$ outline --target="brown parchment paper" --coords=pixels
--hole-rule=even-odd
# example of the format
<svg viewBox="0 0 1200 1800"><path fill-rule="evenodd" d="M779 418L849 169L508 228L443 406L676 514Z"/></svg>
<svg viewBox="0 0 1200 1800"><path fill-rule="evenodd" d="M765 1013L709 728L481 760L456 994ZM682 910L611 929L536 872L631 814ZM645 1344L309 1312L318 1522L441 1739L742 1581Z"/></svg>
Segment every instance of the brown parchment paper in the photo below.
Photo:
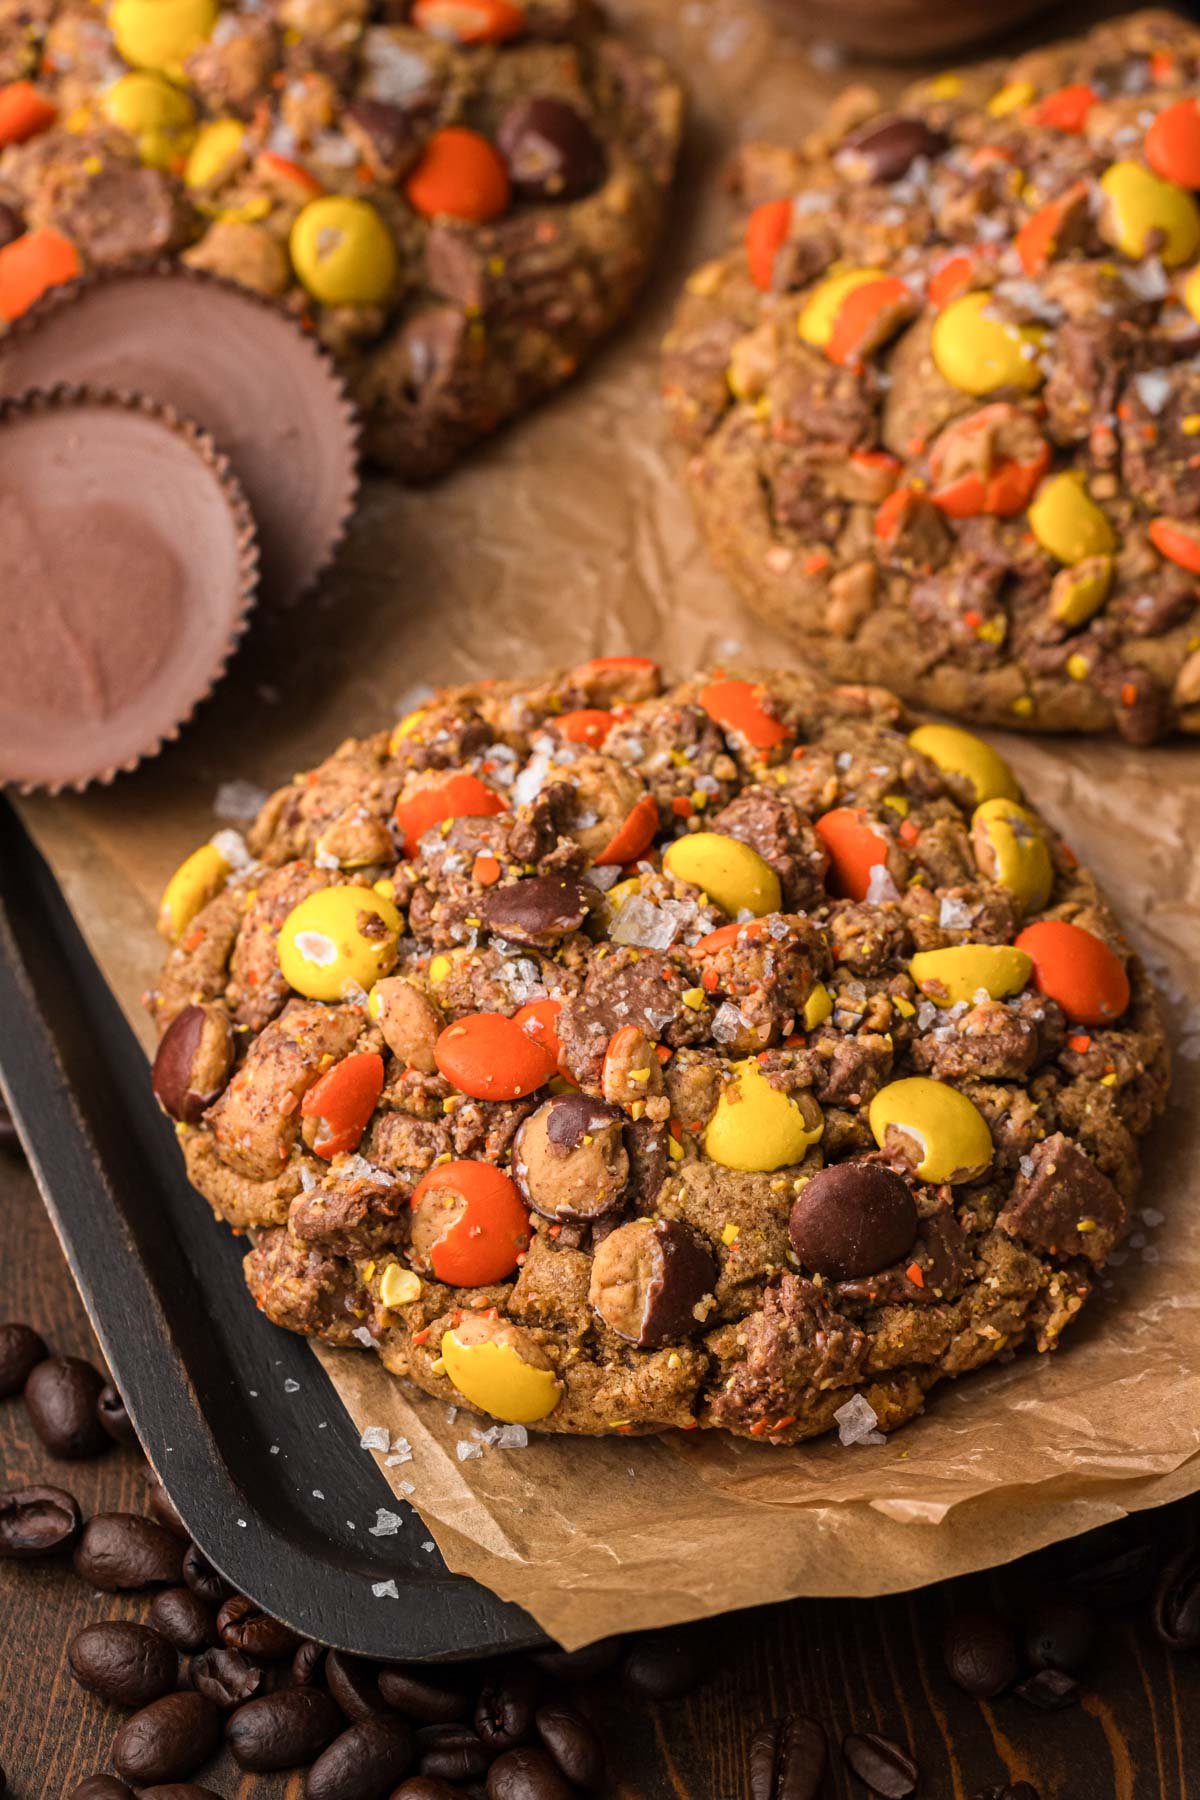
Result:
<svg viewBox="0 0 1200 1800"><path fill-rule="evenodd" d="M1141 753L1113 743L1004 741L1029 791L1113 892L1132 937L1168 993L1179 1072L1170 1108L1147 1147L1143 1226L1063 1350L938 1389L925 1416L883 1446L842 1448L835 1440L789 1450L676 1433L658 1440L545 1440L459 1462L455 1449L475 1421L401 1387L364 1354L318 1351L355 1422L408 1437L414 1460L384 1473L405 1483L449 1564L524 1606L564 1644L789 1596L879 1594L1007 1560L1057 1538L1200 1488L1200 1020L1196 1007L1200 950L1200 750L1180 746ZM727 229L714 175L739 135L800 133L815 121L843 75L777 32L749 0L618 0L613 10L670 56L689 81L694 106L690 142L660 271L638 321L559 399L500 438L439 487L421 493L373 482L343 553L315 600L289 615L261 618L231 676L178 745L107 791L26 803L25 812L117 993L149 1043L138 1000L160 961L152 926L156 898L174 864L254 797L218 789L234 781L266 789L327 753L344 735L390 722L424 684L523 671L617 649L654 654L677 672L735 650L770 661L787 653L741 612L700 551L656 407L656 350L679 278Z"/></svg>

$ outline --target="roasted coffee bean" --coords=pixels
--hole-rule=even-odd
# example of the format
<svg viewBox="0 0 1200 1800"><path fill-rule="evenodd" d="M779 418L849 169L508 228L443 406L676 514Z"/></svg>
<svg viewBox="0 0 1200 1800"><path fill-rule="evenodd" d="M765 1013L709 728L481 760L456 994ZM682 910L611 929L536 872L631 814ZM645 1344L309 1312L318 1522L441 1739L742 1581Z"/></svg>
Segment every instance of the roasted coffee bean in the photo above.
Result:
<svg viewBox="0 0 1200 1800"><path fill-rule="evenodd" d="M96 1410L98 1397L105 1384L102 1375L89 1363L76 1357L50 1357L37 1363L24 1384L23 1397L30 1422L38 1438L53 1456L74 1460L97 1454L112 1442L100 1423Z"/></svg>
<svg viewBox="0 0 1200 1800"><path fill-rule="evenodd" d="M1148 1598L1153 1593L1162 1560L1159 1544L1154 1538L1132 1535L1143 1528L1140 1522L1127 1520L1101 1528L1072 1544L1055 1547L1055 1568L1068 1571L1060 1578L1074 1595L1102 1612L1121 1611Z"/></svg>
<svg viewBox="0 0 1200 1800"><path fill-rule="evenodd" d="M1023 1780L1019 1780L1013 1783L1000 1784L980 1791L972 1800L1041 1800L1038 1791L1029 1783Z"/></svg>
<svg viewBox="0 0 1200 1800"><path fill-rule="evenodd" d="M138 1439L132 1423L126 1411L124 1401L117 1387L110 1383L103 1387L97 1399L97 1416L102 1427L110 1438L117 1442L132 1446L138 1446Z"/></svg>
<svg viewBox="0 0 1200 1800"><path fill-rule="evenodd" d="M1077 1703L1080 1693L1079 1683L1067 1672L1047 1667L1017 1684L1014 1691L1017 1696L1027 1703L1042 1711L1053 1711L1062 1710Z"/></svg>
<svg viewBox="0 0 1200 1800"><path fill-rule="evenodd" d="M709 1645L706 1635L698 1630L683 1628L668 1628L643 1634L630 1643L621 1664L621 1678L627 1689L638 1697L656 1702L675 1699L684 1695L706 1678L710 1666Z"/></svg>
<svg viewBox="0 0 1200 1800"><path fill-rule="evenodd" d="M29 1487L0 1495L0 1559L25 1559L66 1551L73 1546L80 1532L82 1521L78 1503L72 1495L56 1487Z"/></svg>
<svg viewBox="0 0 1200 1800"><path fill-rule="evenodd" d="M1165 1567L1157 1587L1153 1609L1153 1621L1157 1635L1166 1646L1174 1650L1195 1650L1200 1648L1200 1552L1190 1551L1176 1557Z"/></svg>
<svg viewBox="0 0 1200 1800"><path fill-rule="evenodd" d="M491 1765L487 1779L487 1800L575 1800L573 1790L560 1773L546 1751L534 1746L521 1746L507 1752Z"/></svg>
<svg viewBox="0 0 1200 1800"><path fill-rule="evenodd" d="M190 1542L190 1535L166 1489L155 1475L148 1485L146 1505L148 1513L159 1524L181 1539L185 1544Z"/></svg>
<svg viewBox="0 0 1200 1800"><path fill-rule="evenodd" d="M466 1781L485 1774L494 1753L483 1744L471 1725L463 1722L423 1726L415 1733L419 1773L448 1781Z"/></svg>
<svg viewBox="0 0 1200 1800"><path fill-rule="evenodd" d="M601 1741L590 1721L574 1708L559 1701L539 1707L534 1718L536 1732L561 1773L575 1786L590 1792L601 1787L605 1774L605 1756Z"/></svg>
<svg viewBox="0 0 1200 1800"><path fill-rule="evenodd" d="M87 1625L72 1638L67 1656L74 1679L84 1688L112 1704L133 1708L143 1707L174 1689L178 1674L178 1659L175 1650L156 1629L129 1621L113 1620Z"/></svg>
<svg viewBox="0 0 1200 1800"><path fill-rule="evenodd" d="M1004 1691L1017 1677L1020 1667L1016 1644L1010 1626L997 1615L983 1612L969 1612L952 1617L945 1631L943 1647L945 1665L950 1678L966 1693L976 1698L990 1698Z"/></svg>
<svg viewBox="0 0 1200 1800"><path fill-rule="evenodd" d="M628 1639L621 1635L614 1635L597 1641L578 1650L568 1652L556 1647L535 1653L531 1659L538 1668L553 1679L581 1683L592 1681L614 1669L625 1651Z"/></svg>
<svg viewBox="0 0 1200 1800"><path fill-rule="evenodd" d="M95 1515L85 1526L74 1556L75 1573L94 1587L107 1591L134 1590L156 1585L177 1585L180 1579L183 1552L179 1540L152 1520L140 1514L118 1512Z"/></svg>
<svg viewBox="0 0 1200 1800"><path fill-rule="evenodd" d="M409 1777L389 1796L389 1800L460 1800L461 1791L433 1778L418 1775Z"/></svg>
<svg viewBox="0 0 1200 1800"><path fill-rule="evenodd" d="M195 1544L190 1543L184 1553L182 1566L183 1580L189 1588L214 1609L219 1608L232 1591L230 1584L215 1570Z"/></svg>
<svg viewBox="0 0 1200 1800"><path fill-rule="evenodd" d="M884 1800L905 1800L916 1791L919 1774L916 1763L901 1746L881 1735L873 1733L851 1733L843 1740L842 1751L845 1762L854 1774Z"/></svg>
<svg viewBox="0 0 1200 1800"><path fill-rule="evenodd" d="M206 1787L188 1782L157 1785L142 1790L141 1800L221 1800L212 1790Z"/></svg>
<svg viewBox="0 0 1200 1800"><path fill-rule="evenodd" d="M473 1701L470 1693L451 1677L436 1681L422 1672L399 1665L382 1667L378 1675L378 1686L383 1699L389 1707L418 1724L427 1725L470 1720L473 1710Z"/></svg>
<svg viewBox="0 0 1200 1800"><path fill-rule="evenodd" d="M875 1163L847 1162L832 1165L813 1175L793 1204L789 1220L789 1234L795 1254L805 1269L836 1280L850 1280L876 1274L905 1257L916 1241L920 1219L909 1187L900 1175Z"/></svg>
<svg viewBox="0 0 1200 1800"><path fill-rule="evenodd" d="M868 121L845 136L835 158L839 168L853 178L869 182L895 182L903 177L918 157L933 157L947 147L948 140L943 133L932 128L922 118L912 115L897 114Z"/></svg>
<svg viewBox="0 0 1200 1800"><path fill-rule="evenodd" d="M196 1124L208 1106L212 1105L224 1090L235 1059L235 1033L225 1008L212 1005L189 1005L176 1015L159 1043L152 1070L152 1090L165 1111L177 1121Z"/></svg>
<svg viewBox="0 0 1200 1800"><path fill-rule="evenodd" d="M412 1729L404 1719L378 1717L360 1721L342 1733L322 1753L307 1775L304 1792L307 1800L382 1800L411 1767L414 1751Z"/></svg>
<svg viewBox="0 0 1200 1800"><path fill-rule="evenodd" d="M167 1588L157 1594L152 1603L149 1616L151 1624L177 1649L187 1652L198 1652L216 1641L215 1619L211 1609L186 1586Z"/></svg>
<svg viewBox="0 0 1200 1800"><path fill-rule="evenodd" d="M329 1695L315 1688L288 1689L252 1700L231 1714L225 1727L226 1743L239 1766L258 1773L294 1768L313 1761L337 1735L345 1722Z"/></svg>
<svg viewBox="0 0 1200 1800"><path fill-rule="evenodd" d="M265 1671L248 1660L241 1652L220 1647L214 1647L195 1657L190 1664L189 1677L195 1688L223 1711L228 1711L254 1698L264 1691L268 1681Z"/></svg>
<svg viewBox="0 0 1200 1800"><path fill-rule="evenodd" d="M307 1686L317 1681L321 1676L325 1654L325 1648L315 1641L306 1639L301 1642L292 1659L289 1672L288 1685L295 1687Z"/></svg>
<svg viewBox="0 0 1200 1800"><path fill-rule="evenodd" d="M29 1325L18 1322L0 1323L0 1398L6 1398L21 1392L33 1368L48 1358L49 1352L41 1336Z"/></svg>
<svg viewBox="0 0 1200 1800"><path fill-rule="evenodd" d="M752 1739L750 1749L750 1800L815 1800L821 1789L828 1761L828 1744L824 1728L817 1720L805 1715L794 1715L778 1723L764 1727Z"/></svg>
<svg viewBox="0 0 1200 1800"><path fill-rule="evenodd" d="M234 1594L221 1605L216 1621L218 1634L225 1646L262 1661L278 1661L293 1655L300 1642L299 1634L283 1623L273 1618L248 1597Z"/></svg>
<svg viewBox="0 0 1200 1800"><path fill-rule="evenodd" d="M15 241L23 232L23 224L20 214L8 203L0 202L0 250ZM8 1152L19 1148L19 1139L7 1108L0 1100L0 1150Z"/></svg>
<svg viewBox="0 0 1200 1800"><path fill-rule="evenodd" d="M588 914L583 888L571 878L558 874L524 878L514 883L490 888L479 905L487 929L521 946L550 948L560 939L578 929Z"/></svg>
<svg viewBox="0 0 1200 1800"><path fill-rule="evenodd" d="M134 1800L133 1792L126 1784L107 1774L97 1774L82 1781L72 1790L68 1800Z"/></svg>
<svg viewBox="0 0 1200 1800"><path fill-rule="evenodd" d="M375 1666L361 1658L331 1649L326 1656L324 1681L344 1715L354 1723L387 1713L389 1709L380 1692Z"/></svg>
<svg viewBox="0 0 1200 1800"><path fill-rule="evenodd" d="M220 1715L216 1707L199 1693L182 1691L163 1696L129 1718L115 1736L111 1757L120 1775L138 1785L172 1781L191 1774L209 1760L220 1740Z"/></svg>
<svg viewBox="0 0 1200 1800"><path fill-rule="evenodd" d="M594 190L605 177L605 151L591 128L573 106L548 94L518 101L502 116L495 140L506 163L514 190L523 198L538 200L572 200Z"/></svg>
<svg viewBox="0 0 1200 1800"><path fill-rule="evenodd" d="M1027 1622L1024 1638L1024 1648L1027 1659L1035 1669L1054 1668L1075 1673L1086 1663L1095 1637L1096 1621L1091 1610L1070 1596L1051 1596L1038 1605Z"/></svg>
<svg viewBox="0 0 1200 1800"><path fill-rule="evenodd" d="M477 1735L493 1755L513 1747L530 1737L537 1698L537 1684L532 1672L519 1668L499 1672L485 1683L475 1709L474 1725Z"/></svg>

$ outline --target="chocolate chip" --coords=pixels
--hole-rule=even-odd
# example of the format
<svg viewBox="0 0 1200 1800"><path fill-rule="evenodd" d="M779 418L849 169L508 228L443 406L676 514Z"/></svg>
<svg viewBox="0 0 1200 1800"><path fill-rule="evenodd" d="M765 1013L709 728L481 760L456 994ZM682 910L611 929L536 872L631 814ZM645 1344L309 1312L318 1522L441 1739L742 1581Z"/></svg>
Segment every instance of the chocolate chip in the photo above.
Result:
<svg viewBox="0 0 1200 1800"><path fill-rule="evenodd" d="M1078 1700L1080 1691L1079 1684L1074 1677L1063 1671L1055 1669L1044 1669L1018 1684L1013 1692L1025 1702L1043 1711L1058 1711L1074 1705Z"/></svg>
<svg viewBox="0 0 1200 1800"><path fill-rule="evenodd" d="M418 1724L448 1723L470 1720L473 1708L472 1698L462 1685L451 1677L436 1679L423 1672L396 1665L382 1667L378 1675L378 1686L383 1699L389 1707Z"/></svg>
<svg viewBox="0 0 1200 1800"><path fill-rule="evenodd" d="M194 1687L223 1711L228 1711L255 1697L265 1687L267 1678L264 1670L251 1662L239 1651L214 1646L193 1658L189 1670L189 1677Z"/></svg>
<svg viewBox="0 0 1200 1800"><path fill-rule="evenodd" d="M91 1364L76 1357L51 1357L37 1363L24 1383L23 1398L30 1422L41 1443L56 1457L73 1460L95 1455L108 1446L111 1441L98 1420L96 1405L105 1380Z"/></svg>
<svg viewBox="0 0 1200 1800"><path fill-rule="evenodd" d="M125 1408L124 1400L116 1386L110 1383L104 1386L97 1398L97 1415L101 1425L109 1437L117 1442L136 1447L138 1443L136 1432Z"/></svg>
<svg viewBox="0 0 1200 1800"><path fill-rule="evenodd" d="M251 1599L235 1593L222 1604L216 1619L217 1632L224 1646L261 1661L278 1661L292 1656L300 1641L298 1633L266 1613Z"/></svg>
<svg viewBox="0 0 1200 1800"><path fill-rule="evenodd" d="M594 132L573 106L552 96L535 96L512 105L502 119L497 134L497 144L507 164L514 191L523 198L573 200L595 189L605 176L605 152Z"/></svg>
<svg viewBox="0 0 1200 1800"><path fill-rule="evenodd" d="M605 1754L600 1738L588 1719L575 1709L561 1702L539 1707L534 1717L534 1724L539 1737L562 1775L575 1786L590 1792L603 1786L605 1772Z"/></svg>
<svg viewBox="0 0 1200 1800"><path fill-rule="evenodd" d="M88 1625L75 1635L68 1648L68 1660L73 1675L79 1685L110 1703L133 1708L141 1707L174 1689L179 1669L176 1651L156 1629L129 1621L111 1620Z"/></svg>
<svg viewBox="0 0 1200 1800"><path fill-rule="evenodd" d="M341 1734L326 1748L308 1772L304 1789L306 1800L374 1800L390 1791L392 1784L403 1777L413 1761L413 1737L408 1722L398 1718L379 1717L360 1721Z"/></svg>
<svg viewBox="0 0 1200 1800"><path fill-rule="evenodd" d="M585 1222L602 1216L621 1204L629 1174L629 1161L623 1137L624 1116L619 1108L579 1093L552 1097L523 1123L514 1142L512 1172L519 1188L533 1209L551 1220Z"/></svg>
<svg viewBox="0 0 1200 1800"><path fill-rule="evenodd" d="M0 1398L7 1398L22 1391L33 1368L49 1356L48 1349L40 1335L29 1325L17 1322L0 1323Z"/></svg>
<svg viewBox="0 0 1200 1800"><path fill-rule="evenodd" d="M195 1544L189 1544L184 1554L182 1568L184 1583L214 1609L220 1606L231 1591L230 1584L215 1570Z"/></svg>
<svg viewBox="0 0 1200 1800"><path fill-rule="evenodd" d="M335 1650L329 1650L325 1664L325 1683L342 1711L351 1722L357 1722L386 1713L388 1708L380 1693L374 1666L363 1659Z"/></svg>
<svg viewBox="0 0 1200 1800"><path fill-rule="evenodd" d="M558 874L530 877L488 890L480 905L480 913L488 930L513 942L531 947L551 947L580 926L588 913L583 888L572 879Z"/></svg>
<svg viewBox="0 0 1200 1800"><path fill-rule="evenodd" d="M847 1162L833 1165L812 1176L792 1206L788 1230L795 1254L804 1268L832 1279L843 1280L876 1274L901 1260L912 1249L918 1235L919 1220L915 1203L903 1177L877 1164Z"/></svg>
<svg viewBox="0 0 1200 1800"><path fill-rule="evenodd" d="M821 1790L828 1759L828 1745L825 1730L817 1720L805 1715L794 1715L778 1723L764 1727L752 1739L750 1750L750 1800L815 1800Z"/></svg>
<svg viewBox="0 0 1200 1800"><path fill-rule="evenodd" d="M847 134L834 158L839 169L853 179L871 182L893 182L902 178L918 157L932 158L948 147L948 140L944 133L933 129L920 117L900 114L870 121Z"/></svg>
<svg viewBox="0 0 1200 1800"><path fill-rule="evenodd" d="M214 1616L211 1607L184 1585L163 1590L155 1596L150 1609L150 1623L177 1649L191 1653L200 1651L214 1642L216 1633Z"/></svg>
<svg viewBox="0 0 1200 1800"><path fill-rule="evenodd" d="M220 1715L215 1706L197 1692L178 1692L165 1695L133 1715L119 1730L113 1743L112 1760L120 1775L137 1784L172 1781L189 1775L205 1763L214 1752L220 1739Z"/></svg>
<svg viewBox="0 0 1200 1800"><path fill-rule="evenodd" d="M517 1668L502 1672L485 1682L474 1712L474 1725L477 1735L493 1754L511 1749L530 1737L537 1698L537 1681L530 1671Z"/></svg>
<svg viewBox="0 0 1200 1800"><path fill-rule="evenodd" d="M163 1109L177 1121L195 1124L225 1089L235 1056L235 1039L232 1023L224 1008L211 1004L186 1006L174 1019L159 1043L152 1070L152 1088Z"/></svg>
<svg viewBox="0 0 1200 1800"><path fill-rule="evenodd" d="M74 1556L75 1573L93 1586L106 1591L135 1590L156 1585L178 1585L184 1556L179 1539L149 1518L136 1514L116 1512L96 1515L85 1526Z"/></svg>
<svg viewBox="0 0 1200 1800"><path fill-rule="evenodd" d="M98 1774L81 1781L71 1792L68 1800L134 1800L133 1792L128 1786L114 1777L104 1774Z"/></svg>
<svg viewBox="0 0 1200 1800"><path fill-rule="evenodd" d="M349 104L342 113L343 129L377 178L388 183L396 182L415 162L421 143L412 112L390 103L367 99L357 99Z"/></svg>
<svg viewBox="0 0 1200 1800"><path fill-rule="evenodd" d="M1054 1668L1076 1673L1086 1662L1095 1636L1096 1620L1090 1609L1069 1596L1051 1596L1040 1603L1027 1621L1024 1637L1024 1647L1027 1659L1035 1669Z"/></svg>
<svg viewBox="0 0 1200 1800"><path fill-rule="evenodd" d="M442 1780L459 1782L472 1780L485 1773L491 1760L491 1753L470 1725L463 1722L424 1726L415 1734L419 1773Z"/></svg>
<svg viewBox="0 0 1200 1800"><path fill-rule="evenodd" d="M1162 1642L1173 1650L1195 1650L1200 1648L1200 1553L1191 1550L1176 1557L1166 1566L1158 1583L1153 1606L1153 1621L1156 1632Z"/></svg>
<svg viewBox="0 0 1200 1800"><path fill-rule="evenodd" d="M946 1669L952 1680L965 1692L976 1698L990 1698L1000 1693L1016 1679L1020 1665L1013 1633L1005 1621L995 1614L983 1612L971 1612L958 1615L949 1622L944 1635L943 1650Z"/></svg>
<svg viewBox="0 0 1200 1800"><path fill-rule="evenodd" d="M901 1746L881 1735L873 1733L852 1733L844 1738L842 1746L843 1758L853 1773L884 1800L905 1800L916 1791L919 1774L916 1763Z"/></svg>
<svg viewBox="0 0 1200 1800"><path fill-rule="evenodd" d="M707 1677L711 1662L709 1641L705 1633L697 1629L683 1627L643 1633L632 1640L622 1660L621 1679L626 1688L639 1698L657 1702L680 1698Z"/></svg>
<svg viewBox="0 0 1200 1800"><path fill-rule="evenodd" d="M314 1760L338 1734L344 1722L331 1697L316 1688L296 1688L253 1699L236 1710L228 1719L225 1735L231 1753L242 1768L256 1772L269 1772L297 1767Z"/></svg>
<svg viewBox="0 0 1200 1800"><path fill-rule="evenodd" d="M614 1230L595 1248L588 1299L594 1310L615 1333L640 1347L655 1347L693 1335L703 1326L695 1308L714 1287L718 1276L713 1258L689 1227L676 1220L658 1219L651 1221L635 1220Z"/></svg>
<svg viewBox="0 0 1200 1800"><path fill-rule="evenodd" d="M74 1496L59 1488L35 1486L0 1494L0 1559L21 1560L62 1552L73 1546L81 1528L80 1508Z"/></svg>
<svg viewBox="0 0 1200 1800"><path fill-rule="evenodd" d="M521 1746L505 1753L489 1768L487 1780L487 1800L574 1800L573 1790L563 1778L546 1752L533 1746Z"/></svg>

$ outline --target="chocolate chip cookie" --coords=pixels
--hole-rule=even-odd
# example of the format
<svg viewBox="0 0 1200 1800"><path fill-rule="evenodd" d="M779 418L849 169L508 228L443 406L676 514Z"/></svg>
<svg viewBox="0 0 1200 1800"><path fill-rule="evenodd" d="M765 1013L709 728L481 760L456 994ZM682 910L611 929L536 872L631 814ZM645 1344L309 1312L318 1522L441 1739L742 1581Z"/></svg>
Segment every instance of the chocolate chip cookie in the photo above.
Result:
<svg viewBox="0 0 1200 1800"><path fill-rule="evenodd" d="M161 1034L153 1085L176 1122L190 1177L223 1220L254 1235L245 1275L258 1305L280 1326L374 1351L395 1375L510 1424L585 1435L710 1427L787 1444L840 1425L853 1435L911 1419L934 1384L1030 1346L1049 1351L1078 1314L1125 1225L1139 1179L1137 1142L1162 1106L1169 1071L1152 988L1091 877L1022 795L1010 768L986 743L952 726L912 726L890 693L794 673L710 673L665 689L654 663L611 656L537 681L444 690L390 731L352 741L269 799L245 839L226 832L195 852L167 885L160 925L173 944L151 1003Z"/></svg>
<svg viewBox="0 0 1200 1800"><path fill-rule="evenodd" d="M53 287L139 258L169 258L235 281L290 308L336 355L364 413L371 456L410 480L436 475L477 439L567 379L595 343L630 310L650 260L676 158L681 93L664 66L610 30L591 0L244 0L114 0L102 11L89 0L19 1L0 12L0 332Z"/></svg>
<svg viewBox="0 0 1200 1800"><path fill-rule="evenodd" d="M891 111L861 85L842 95L824 128L798 150L751 142L738 154L734 183L748 211L737 247L692 275L665 347L665 399L677 433L690 452L686 477L709 549L746 599L840 679L884 679L905 697L973 720L1038 729L1119 732L1137 744L1200 727L1200 205L1200 28L1173 13L1145 12L1099 27L1081 41L1026 53L998 75L992 65L917 82Z"/></svg>

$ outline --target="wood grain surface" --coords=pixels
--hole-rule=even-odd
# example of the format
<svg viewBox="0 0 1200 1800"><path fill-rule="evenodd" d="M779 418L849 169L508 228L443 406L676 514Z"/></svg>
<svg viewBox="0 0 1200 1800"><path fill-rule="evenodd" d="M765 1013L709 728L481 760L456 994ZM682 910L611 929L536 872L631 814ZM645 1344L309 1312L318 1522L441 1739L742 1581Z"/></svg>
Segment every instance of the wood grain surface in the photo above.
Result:
<svg viewBox="0 0 1200 1800"><path fill-rule="evenodd" d="M819 1717L835 1742L848 1730L880 1730L908 1744L919 1761L922 1800L966 1800L1007 1778L1032 1781L1043 1800L1187 1800L1200 1798L1200 1656L1168 1656L1149 1628L1144 1602L1106 1613L1081 1705L1061 1714L1038 1714L1014 1696L980 1705L952 1687L941 1666L940 1640L946 1618L964 1606L993 1605L1014 1609L1112 1549L1105 1546L1063 1546L1023 1565L882 1602L803 1602L745 1613L719 1625L713 1680L684 1701L656 1708L634 1706L616 1690L595 1694L596 1721L607 1727L614 1769L612 1800L749 1800L748 1745L757 1726L794 1708ZM0 1754L13 1800L67 1800L76 1781L107 1766L107 1750L121 1716L75 1686L66 1670L65 1647L81 1624L107 1617L143 1617L146 1600L94 1594L62 1566L20 1567L0 1562ZM62 1353L96 1355L86 1318L29 1175L17 1159L0 1154L0 1318L29 1320ZM75 1491L85 1510L140 1509L146 1485L136 1453L116 1448L94 1462L53 1463L32 1436L19 1401L0 1402L0 1489L43 1480ZM1128 1521L1114 1548L1135 1562L1197 1538L1200 1500ZM302 1777L247 1777L222 1756L201 1778L219 1794L242 1800L301 1800ZM835 1757L827 1790L831 1800L866 1794Z"/></svg>

